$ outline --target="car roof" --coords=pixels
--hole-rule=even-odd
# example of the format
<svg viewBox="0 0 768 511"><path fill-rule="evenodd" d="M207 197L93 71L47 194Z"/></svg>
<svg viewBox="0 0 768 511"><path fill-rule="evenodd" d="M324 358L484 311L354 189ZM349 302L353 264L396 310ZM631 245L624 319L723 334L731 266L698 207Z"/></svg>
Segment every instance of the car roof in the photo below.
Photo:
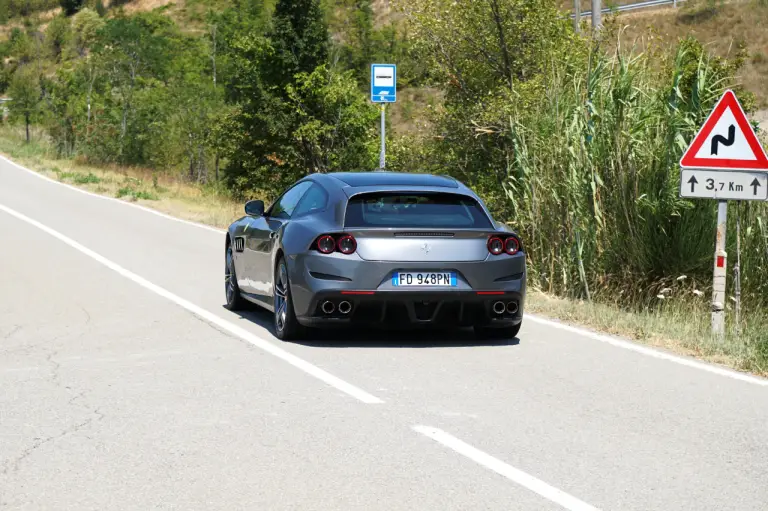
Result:
<svg viewBox="0 0 768 511"><path fill-rule="evenodd" d="M351 187L419 187L450 188L456 189L460 187L459 183L453 178L423 173L412 173L385 171L372 171L368 172L343 172L329 173L327 175L340 181L345 185Z"/></svg>

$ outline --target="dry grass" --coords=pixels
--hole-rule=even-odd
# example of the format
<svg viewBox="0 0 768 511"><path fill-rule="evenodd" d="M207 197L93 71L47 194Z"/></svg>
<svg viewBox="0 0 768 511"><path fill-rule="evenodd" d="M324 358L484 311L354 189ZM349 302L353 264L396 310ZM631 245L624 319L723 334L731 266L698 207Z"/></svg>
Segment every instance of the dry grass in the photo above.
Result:
<svg viewBox="0 0 768 511"><path fill-rule="evenodd" d="M131 13L143 11L149 11L172 4L181 3L175 0L134 0L125 4L124 8L126 12Z"/></svg>
<svg viewBox="0 0 768 511"><path fill-rule="evenodd" d="M43 31L47 25L52 19L61 14L62 10L59 6L55 8L45 11L33 13L29 18L31 22L32 26L36 26L39 30ZM0 40L6 39L11 33L14 28L25 29L24 18L17 17L10 20L4 24L0 24Z"/></svg>
<svg viewBox="0 0 768 511"><path fill-rule="evenodd" d="M187 220L225 228L234 220L242 215L242 204L233 201L213 187L204 187L193 183L189 183L170 175L140 168L110 167L97 167L81 161L56 158L39 133L34 133L34 141L27 146L24 142L22 129L2 127L0 131L0 153L41 174L65 183L72 184L98 194L136 203Z"/></svg>
<svg viewBox="0 0 768 511"><path fill-rule="evenodd" d="M719 56L735 56L739 44L745 44L750 55L739 78L741 83L750 91L756 95L761 108L768 107L768 89L766 85L768 74L768 4L762 5L756 0L733 0L714 9L707 8L707 2L703 0L686 2L683 7L677 9L671 8L655 9L619 15L618 22L627 28L623 35L623 45L630 46L635 43L641 44L641 40L652 30L664 43L673 44L680 38L693 35Z"/></svg>
<svg viewBox="0 0 768 511"><path fill-rule="evenodd" d="M430 125L428 111L438 107L442 100L442 94L439 90L430 88L411 88L398 91L398 102L387 106L387 114L394 133L401 135L411 134L428 131Z"/></svg>
<svg viewBox="0 0 768 511"><path fill-rule="evenodd" d="M543 315L596 330L630 339L677 354L696 358L738 370L768 377L768 367L754 365L754 344L749 333L740 341L732 339L722 343L710 337L710 315L707 296L703 296L692 309L691 302L671 302L658 309L638 312L622 310L618 304L611 305L560 298L535 290L529 290L526 300L526 311Z"/></svg>

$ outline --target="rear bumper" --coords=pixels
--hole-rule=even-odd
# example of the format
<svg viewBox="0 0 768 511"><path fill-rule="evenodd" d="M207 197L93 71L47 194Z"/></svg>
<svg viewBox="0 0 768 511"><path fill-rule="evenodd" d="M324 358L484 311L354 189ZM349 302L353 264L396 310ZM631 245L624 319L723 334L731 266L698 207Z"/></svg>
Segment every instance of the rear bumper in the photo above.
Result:
<svg viewBox="0 0 768 511"><path fill-rule="evenodd" d="M481 325L493 327L513 326L522 322L526 286L525 255L520 253L514 256L493 257L485 261L434 264L367 261L357 258L328 256L309 254L288 258L295 312L300 323L307 326L377 325L381 327L420 326L460 326ZM415 288L400 288L392 285L392 276L396 271L455 271L457 278L457 287ZM347 301L352 309L346 313L339 312L339 304ZM494 312L493 306L500 301L505 307L503 313ZM321 307L326 302L333 304L333 312L329 313Z"/></svg>

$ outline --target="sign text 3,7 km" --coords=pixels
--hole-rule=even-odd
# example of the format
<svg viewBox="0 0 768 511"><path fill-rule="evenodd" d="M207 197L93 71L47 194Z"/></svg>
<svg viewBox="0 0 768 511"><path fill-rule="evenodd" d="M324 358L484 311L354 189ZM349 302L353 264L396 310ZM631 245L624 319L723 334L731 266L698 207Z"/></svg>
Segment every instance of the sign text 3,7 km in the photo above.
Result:
<svg viewBox="0 0 768 511"><path fill-rule="evenodd" d="M706 198L722 200L768 200L768 173L711 171L691 169L683 169L681 173L681 186L680 193L682 197L697 198Z"/></svg>

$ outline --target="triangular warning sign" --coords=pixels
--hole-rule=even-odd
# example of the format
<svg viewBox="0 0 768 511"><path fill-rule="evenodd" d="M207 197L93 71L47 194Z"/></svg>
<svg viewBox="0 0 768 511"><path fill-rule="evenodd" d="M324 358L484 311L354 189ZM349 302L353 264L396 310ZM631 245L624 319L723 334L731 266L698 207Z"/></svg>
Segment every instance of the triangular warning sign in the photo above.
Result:
<svg viewBox="0 0 768 511"><path fill-rule="evenodd" d="M680 161L680 167L687 168L723 170L768 170L768 158L735 95L731 90L727 90L718 102Z"/></svg>

